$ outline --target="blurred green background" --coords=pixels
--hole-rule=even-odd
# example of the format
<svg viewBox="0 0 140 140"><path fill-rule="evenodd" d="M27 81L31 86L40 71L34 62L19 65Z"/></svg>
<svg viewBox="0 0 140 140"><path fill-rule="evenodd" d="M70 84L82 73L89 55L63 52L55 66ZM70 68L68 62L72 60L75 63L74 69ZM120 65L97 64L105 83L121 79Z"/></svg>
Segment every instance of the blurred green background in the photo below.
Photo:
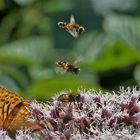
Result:
<svg viewBox="0 0 140 140"><path fill-rule="evenodd" d="M131 86L140 85L140 0L0 0L0 85L5 87L12 91L17 92L25 98L28 99L35 99L45 100L60 91L66 89L71 89L75 91L79 88L90 88L90 87L103 90L117 90L121 86ZM57 22L62 21L70 22L69 21L71 15L75 16L76 21L86 29L86 33L81 34L79 38L74 38L67 32L57 26ZM67 73L61 74L55 66L55 62L59 60L65 60L73 62L78 59L80 59L78 64L82 70L78 75Z"/></svg>

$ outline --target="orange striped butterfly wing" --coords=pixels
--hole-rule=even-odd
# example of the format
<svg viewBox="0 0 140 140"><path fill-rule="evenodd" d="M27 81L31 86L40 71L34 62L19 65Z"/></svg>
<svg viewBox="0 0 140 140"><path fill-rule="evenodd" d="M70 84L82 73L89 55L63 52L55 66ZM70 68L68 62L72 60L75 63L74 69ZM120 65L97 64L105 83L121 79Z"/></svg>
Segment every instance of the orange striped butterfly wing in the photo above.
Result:
<svg viewBox="0 0 140 140"><path fill-rule="evenodd" d="M9 91L5 89L0 87L0 127L1 127L11 132L14 132L19 129L23 127L25 127L34 130L39 129L39 125L38 127L37 125L32 123L27 120L27 116L30 115L30 114L27 108L29 107L29 102L25 101L24 101L22 97L16 95L16 94Z"/></svg>
<svg viewBox="0 0 140 140"><path fill-rule="evenodd" d="M3 88L0 87L0 127L4 128L8 128L6 127L8 126L10 122L8 121L6 122L7 119L9 115L15 107L16 105L21 103L22 102L22 98L16 97L18 98L15 98L15 94L12 93L8 91ZM12 119L15 117L10 118Z"/></svg>
<svg viewBox="0 0 140 140"><path fill-rule="evenodd" d="M2 124L1 122L1 127L5 128L6 129L7 129L11 122L14 118L15 117L14 114L11 116L10 115L16 107L18 111L18 108L16 106L20 105L22 102L22 98L18 97L18 96L8 91L3 88L0 88L0 96L1 94L0 99L0 115L1 113L0 117Z"/></svg>
<svg viewBox="0 0 140 140"><path fill-rule="evenodd" d="M7 119L10 120L12 120L9 126L8 127L9 130L14 131L20 128L25 128L23 127L29 128L33 130L38 129L38 127L32 123L27 120L27 116L31 115L30 114L28 110L27 109L28 105L24 104L24 102L22 102L22 104L17 105L13 110ZM14 119L12 119L12 116L14 116Z"/></svg>
<svg viewBox="0 0 140 140"><path fill-rule="evenodd" d="M16 130L21 128L19 127L23 127L26 126L27 128L27 124L30 122L27 122L27 117L29 114L28 110L26 109L26 105L25 107L22 101L21 103L17 104L13 109L4 122L4 127L11 131L16 131Z"/></svg>

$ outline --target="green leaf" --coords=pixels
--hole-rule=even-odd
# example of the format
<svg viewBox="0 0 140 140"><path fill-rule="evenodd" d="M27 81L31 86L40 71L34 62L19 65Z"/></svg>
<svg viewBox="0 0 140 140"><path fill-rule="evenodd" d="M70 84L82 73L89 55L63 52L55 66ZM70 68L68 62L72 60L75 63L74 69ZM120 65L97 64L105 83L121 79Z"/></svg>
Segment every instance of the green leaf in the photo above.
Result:
<svg viewBox="0 0 140 140"><path fill-rule="evenodd" d="M69 10L71 10L74 6L72 1L68 1L62 0L58 2L55 1L57 0L53 0L49 1L43 4L43 8L44 12L49 13L47 12L51 13L64 11Z"/></svg>
<svg viewBox="0 0 140 140"><path fill-rule="evenodd" d="M0 24L0 44L7 42L7 41L10 37L13 30L16 26L19 20L19 18L17 14L17 11L15 10L11 12L9 12L9 14L5 16L2 20Z"/></svg>
<svg viewBox="0 0 140 140"><path fill-rule="evenodd" d="M115 10L120 11L129 11L133 9L138 7L139 4L137 0L90 0L93 2L93 6L96 12L100 13L101 14L105 15L105 14Z"/></svg>
<svg viewBox="0 0 140 140"><path fill-rule="evenodd" d="M134 71L134 77L137 83L137 85L139 85L140 87L140 64L138 65L137 65Z"/></svg>
<svg viewBox="0 0 140 140"><path fill-rule="evenodd" d="M48 79L53 76L55 76L53 75L55 74L53 70L54 66L53 68L49 67L50 68L46 67L43 67L39 66L41 67L37 66L38 67L35 66L29 69L30 76L32 79L33 80L43 80Z"/></svg>
<svg viewBox="0 0 140 140"><path fill-rule="evenodd" d="M24 38L28 36L30 36L37 33L37 34L42 35L47 35L51 33L53 24L52 25L51 18L47 16L42 13L42 10L40 10L40 6L38 4L37 6L33 6L25 9L21 9L20 14L22 18L21 17L20 23L16 31L16 32L15 36L19 38Z"/></svg>
<svg viewBox="0 0 140 140"><path fill-rule="evenodd" d="M72 57L71 56L75 58L75 60L79 57L81 57L81 62L85 63L87 61L92 61L92 62L96 61L96 60L100 53L104 51L105 47L104 47L105 45L108 41L105 35L104 34L100 34L95 32L90 32L92 33L88 33L82 36L76 43L76 44L73 45L73 49L71 54L68 56Z"/></svg>
<svg viewBox="0 0 140 140"><path fill-rule="evenodd" d="M98 58L95 62L87 62L87 66L88 64L90 68L97 71L103 71L112 69L117 68L123 67L137 62L140 61L140 57L139 53L131 48L130 48L123 42L113 42L115 43L111 42L113 43L108 44L107 48L104 51Z"/></svg>
<svg viewBox="0 0 140 140"><path fill-rule="evenodd" d="M121 39L125 41L127 43L134 49L135 49L139 50L140 53L140 19L139 18L135 18L130 16L120 15L114 14L110 14L105 18L104 27L105 31L111 36L113 36L117 38L117 39Z"/></svg>
<svg viewBox="0 0 140 140"><path fill-rule="evenodd" d="M6 77L7 80L9 78L11 82L11 86L12 85L12 81L13 81L13 85L17 85L15 86L19 88L17 89L21 89L19 90L26 88L28 86L29 82L26 76L27 75L23 73L23 72L16 68L11 66L5 65L0 65L0 71L1 77ZM5 79L3 78L1 78L1 83L5 83Z"/></svg>
<svg viewBox="0 0 140 140"><path fill-rule="evenodd" d="M4 0L1 0L0 3L0 10L3 10L5 7Z"/></svg>
<svg viewBox="0 0 140 140"><path fill-rule="evenodd" d="M49 98L50 100L51 96L52 96L60 91L64 90L68 90L70 89L74 91L77 91L77 88L83 87L90 88L96 88L97 90L98 86L97 85L91 82L87 81L86 80L77 78L77 74L76 76L60 76L51 78L48 80L44 80L38 81L34 83L25 91L23 92L26 93L25 97L28 98L33 98L31 99L35 98L44 99Z"/></svg>
<svg viewBox="0 0 140 140"><path fill-rule="evenodd" d="M27 6L32 4L35 0L14 0L15 2L21 6Z"/></svg>
<svg viewBox="0 0 140 140"><path fill-rule="evenodd" d="M54 57L54 52L52 45L53 47L52 41L46 37L33 37L26 39L18 40L14 42L9 43L5 45L0 48L0 62L12 63L22 65L28 66L33 65L43 64L45 62L51 62Z"/></svg>
<svg viewBox="0 0 140 140"><path fill-rule="evenodd" d="M20 89L17 84L14 80L14 79L7 75L8 74L0 73L0 86L4 87L13 91L18 92L20 91Z"/></svg>

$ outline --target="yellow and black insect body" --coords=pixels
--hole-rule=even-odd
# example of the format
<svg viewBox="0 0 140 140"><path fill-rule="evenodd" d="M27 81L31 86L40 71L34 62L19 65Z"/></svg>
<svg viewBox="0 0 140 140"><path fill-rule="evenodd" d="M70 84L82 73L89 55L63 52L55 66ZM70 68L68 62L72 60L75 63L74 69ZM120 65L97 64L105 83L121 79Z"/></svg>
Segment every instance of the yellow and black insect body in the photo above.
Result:
<svg viewBox="0 0 140 140"><path fill-rule="evenodd" d="M80 68L73 64L69 62L63 61L59 61L55 63L57 64L56 65L64 70L68 72L72 72L73 73L78 74L80 70Z"/></svg>
<svg viewBox="0 0 140 140"><path fill-rule="evenodd" d="M58 97L58 101L64 102L68 103L66 102L79 102L81 98L80 94L76 94L72 92L68 92L70 93L62 94Z"/></svg>
<svg viewBox="0 0 140 140"><path fill-rule="evenodd" d="M86 32L85 31L84 27L83 27L75 22L74 16L71 16L70 21L70 23L62 22L58 22L58 26L65 29L66 30L74 37L78 37L82 32Z"/></svg>

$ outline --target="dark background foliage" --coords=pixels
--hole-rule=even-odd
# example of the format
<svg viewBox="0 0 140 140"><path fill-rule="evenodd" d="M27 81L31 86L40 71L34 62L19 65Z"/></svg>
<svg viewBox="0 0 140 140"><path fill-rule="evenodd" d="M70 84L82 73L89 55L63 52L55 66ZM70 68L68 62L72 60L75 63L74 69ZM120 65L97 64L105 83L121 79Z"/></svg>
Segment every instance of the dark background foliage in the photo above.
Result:
<svg viewBox="0 0 140 140"><path fill-rule="evenodd" d="M92 87L96 89L109 90L115 90L122 86L131 86L140 85L140 8L140 0L58 0L1 0L0 3L0 85L19 93L27 99L34 98L43 99L50 98L55 93L61 90L67 89L71 89L75 91L78 87L84 87L88 88ZM62 21L69 22L70 15L74 15L77 22L83 26L86 30L80 37L75 39L67 32L57 26L57 22ZM81 70L80 75L75 75L68 73L61 74L56 67L55 62L59 60L65 60L73 62L77 60Z"/></svg>

